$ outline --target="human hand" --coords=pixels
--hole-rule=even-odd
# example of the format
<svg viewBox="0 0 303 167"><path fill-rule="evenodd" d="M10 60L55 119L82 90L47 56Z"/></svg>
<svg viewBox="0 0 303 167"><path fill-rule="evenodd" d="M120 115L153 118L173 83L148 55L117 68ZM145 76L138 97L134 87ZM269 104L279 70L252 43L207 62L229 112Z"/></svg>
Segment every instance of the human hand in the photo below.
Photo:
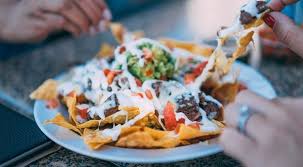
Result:
<svg viewBox="0 0 303 167"><path fill-rule="evenodd" d="M225 119L227 124L227 128L225 128L220 138L220 143L223 147L226 153L239 160L245 165L251 167L257 167L261 166L272 167L300 167L303 163L302 154L303 156L303 115L302 108L303 98L299 99L286 98L282 99L269 100L258 96L248 91L242 91L237 97L235 103L228 105L225 111ZM237 130L239 112L241 105L247 105L250 110L254 112L251 116L246 125L246 129L247 135L244 135Z"/></svg>
<svg viewBox="0 0 303 167"><path fill-rule="evenodd" d="M271 0L268 5L274 12L269 13L264 16L264 20L267 25L271 27L278 38L281 41L285 44L292 50L302 57L303 57L303 50L302 46L303 40L303 29L295 25L295 23L288 17L280 12L282 9L288 5L298 2L298 0Z"/></svg>
<svg viewBox="0 0 303 167"><path fill-rule="evenodd" d="M107 21L111 19L110 13L103 0L32 0L23 0L12 5L8 6L8 9L6 13L5 20L1 20L2 27L1 34L2 41L3 40L14 42L33 42L40 41L47 37L51 33L57 31L65 30L71 33L75 36L88 32L93 33L104 30L105 29L105 25L104 21Z"/></svg>

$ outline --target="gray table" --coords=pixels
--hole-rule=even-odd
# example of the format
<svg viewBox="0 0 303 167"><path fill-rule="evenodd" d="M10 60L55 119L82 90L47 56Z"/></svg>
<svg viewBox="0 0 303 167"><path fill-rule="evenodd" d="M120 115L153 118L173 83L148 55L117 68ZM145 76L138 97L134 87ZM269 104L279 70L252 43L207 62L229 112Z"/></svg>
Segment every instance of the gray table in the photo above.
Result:
<svg viewBox="0 0 303 167"><path fill-rule="evenodd" d="M0 62L0 97L10 97L12 98L1 102L19 106L16 109L32 118L32 103L28 97L29 93L46 79L53 77L67 70L72 66L87 61L95 55L101 42L106 41L111 43L115 43L110 33L104 33L93 37L84 36L77 39L68 38L59 39L39 48L23 53L17 57L13 57L9 59ZM178 0L155 6L150 9L142 11L119 20L123 23L131 30L140 29L145 31L148 37L170 36L184 39L189 37L186 31L186 27L182 24L185 20L184 15L184 5L186 1ZM303 61L298 61L290 63L267 59L261 63L260 71L271 81L279 96L302 96L303 94ZM77 154L65 149L62 149L57 152L33 163L29 166L102 166L102 161ZM158 164L149 165L129 164L120 164L120 165L132 167L133 166L240 166L238 162L221 153L207 157L183 162L162 165Z"/></svg>

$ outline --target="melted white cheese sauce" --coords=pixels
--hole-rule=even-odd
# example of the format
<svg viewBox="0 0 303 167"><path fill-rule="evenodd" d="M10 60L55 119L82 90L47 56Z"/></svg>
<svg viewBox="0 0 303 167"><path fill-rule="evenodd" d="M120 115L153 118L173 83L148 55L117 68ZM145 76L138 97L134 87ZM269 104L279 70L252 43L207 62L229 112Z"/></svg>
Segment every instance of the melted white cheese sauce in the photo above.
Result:
<svg viewBox="0 0 303 167"><path fill-rule="evenodd" d="M209 62L205 68L207 72L201 74L196 81L198 81L188 87L183 86L182 84L175 81L161 81L160 94L158 98L155 91L152 87L153 83L160 82L157 80L149 80L144 82L140 88L136 83L135 77L128 71L126 56L119 53L120 47L115 50L115 61L112 65L103 60L93 60L84 65L74 69L74 74L71 81L63 82L59 87L58 91L61 95L65 96L72 91L76 91L78 95L83 94L93 104L82 104L77 106L78 109L88 109L88 113L91 118L100 117L101 120L105 119L105 111L110 108L115 107L116 103L113 97L109 100L111 96L115 95L120 108L127 107L137 107L140 112L135 118L128 120L128 112L121 110L113 114L113 118L122 115L126 116L127 118L125 123L121 125L115 125L111 128L105 129L100 132L103 136L111 137L113 141L117 140L121 132L122 128L132 126L139 120L156 111L157 110L159 114L159 120L163 119L163 111L168 101L173 102L177 108L176 98L181 96L190 98L193 94L197 103L199 103L199 99L198 95L200 86L206 78L209 70L214 66L214 58L210 57ZM155 45L172 54L174 58L179 59L177 58L196 57L183 49L175 49L172 53L169 49L157 42L149 39L141 39L123 44L127 51L141 58L142 52L137 46L146 42ZM122 73L117 75L112 83L108 84L107 78L104 73L104 69L107 68L111 69L121 64L122 68ZM201 109L200 111L203 117L202 122L201 129L206 130L213 130L218 127L208 119L205 112ZM184 119L186 125L194 123L188 119L184 113L176 113L176 120ZM149 99L145 93L148 89L151 93L153 98ZM77 115L77 120L82 123L86 121ZM200 56L201 62L208 59ZM206 97L211 101L218 102L210 97ZM165 129L163 122L159 121L162 127ZM136 93L140 93L143 97L135 95ZM177 137L175 133L170 134Z"/></svg>
<svg viewBox="0 0 303 167"><path fill-rule="evenodd" d="M238 13L235 21L233 25L227 28L220 31L219 32L218 34L220 38L231 37L236 35L237 34L241 34L239 33L244 32L244 26L241 24L240 19L240 13ZM254 16L258 18L260 18L262 14L258 14L258 8L256 7L257 3L257 0L249 0L247 4L242 7L241 7L240 11L244 11L248 13L252 16Z"/></svg>

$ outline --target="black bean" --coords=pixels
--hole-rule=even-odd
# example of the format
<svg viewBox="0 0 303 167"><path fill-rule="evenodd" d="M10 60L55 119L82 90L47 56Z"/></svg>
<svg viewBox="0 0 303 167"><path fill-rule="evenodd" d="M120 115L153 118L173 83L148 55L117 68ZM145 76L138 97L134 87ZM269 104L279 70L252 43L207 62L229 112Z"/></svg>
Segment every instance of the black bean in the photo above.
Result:
<svg viewBox="0 0 303 167"><path fill-rule="evenodd" d="M268 9L270 8L267 6L265 1L257 1L257 5L256 6L258 10L258 14L262 13Z"/></svg>
<svg viewBox="0 0 303 167"><path fill-rule="evenodd" d="M88 81L88 88L87 88L90 92L92 89L92 81L89 77L87 83Z"/></svg>
<svg viewBox="0 0 303 167"><path fill-rule="evenodd" d="M107 86L107 91L111 92L112 90L113 89L109 86L108 88Z"/></svg>

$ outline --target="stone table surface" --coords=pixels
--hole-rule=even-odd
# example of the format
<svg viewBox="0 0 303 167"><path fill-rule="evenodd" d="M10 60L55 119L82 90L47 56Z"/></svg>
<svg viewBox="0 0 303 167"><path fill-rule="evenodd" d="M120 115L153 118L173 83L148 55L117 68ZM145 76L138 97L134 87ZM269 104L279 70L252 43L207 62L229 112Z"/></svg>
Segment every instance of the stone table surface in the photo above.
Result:
<svg viewBox="0 0 303 167"><path fill-rule="evenodd" d="M91 37L85 36L75 39L68 37L58 39L40 47L21 54L19 56L0 61L0 92L3 92L26 105L31 109L33 104L28 97L29 93L46 79L51 78L67 70L72 66L83 63L93 57L96 53L101 43L105 41L111 43L115 43L110 33L104 33ZM184 15L185 5L186 1L180 0L175 0L152 7L135 14L130 15L119 20L131 30L139 29L145 31L148 37L157 37L166 35L183 38L185 32L185 25L183 30L182 23L185 19ZM259 71L268 78L273 85L279 96L303 96L303 63L299 61L292 62L278 61L271 59L267 59L262 61ZM32 166L111 166L102 163L105 161L95 159L78 154L62 148L62 149L29 165ZM238 162L221 153L207 157L178 163L145 165L135 164L118 164L121 166L135 167L136 166L167 166L171 167L180 166L206 166L210 167L217 166L241 166ZM32 113L28 113L30 117Z"/></svg>

